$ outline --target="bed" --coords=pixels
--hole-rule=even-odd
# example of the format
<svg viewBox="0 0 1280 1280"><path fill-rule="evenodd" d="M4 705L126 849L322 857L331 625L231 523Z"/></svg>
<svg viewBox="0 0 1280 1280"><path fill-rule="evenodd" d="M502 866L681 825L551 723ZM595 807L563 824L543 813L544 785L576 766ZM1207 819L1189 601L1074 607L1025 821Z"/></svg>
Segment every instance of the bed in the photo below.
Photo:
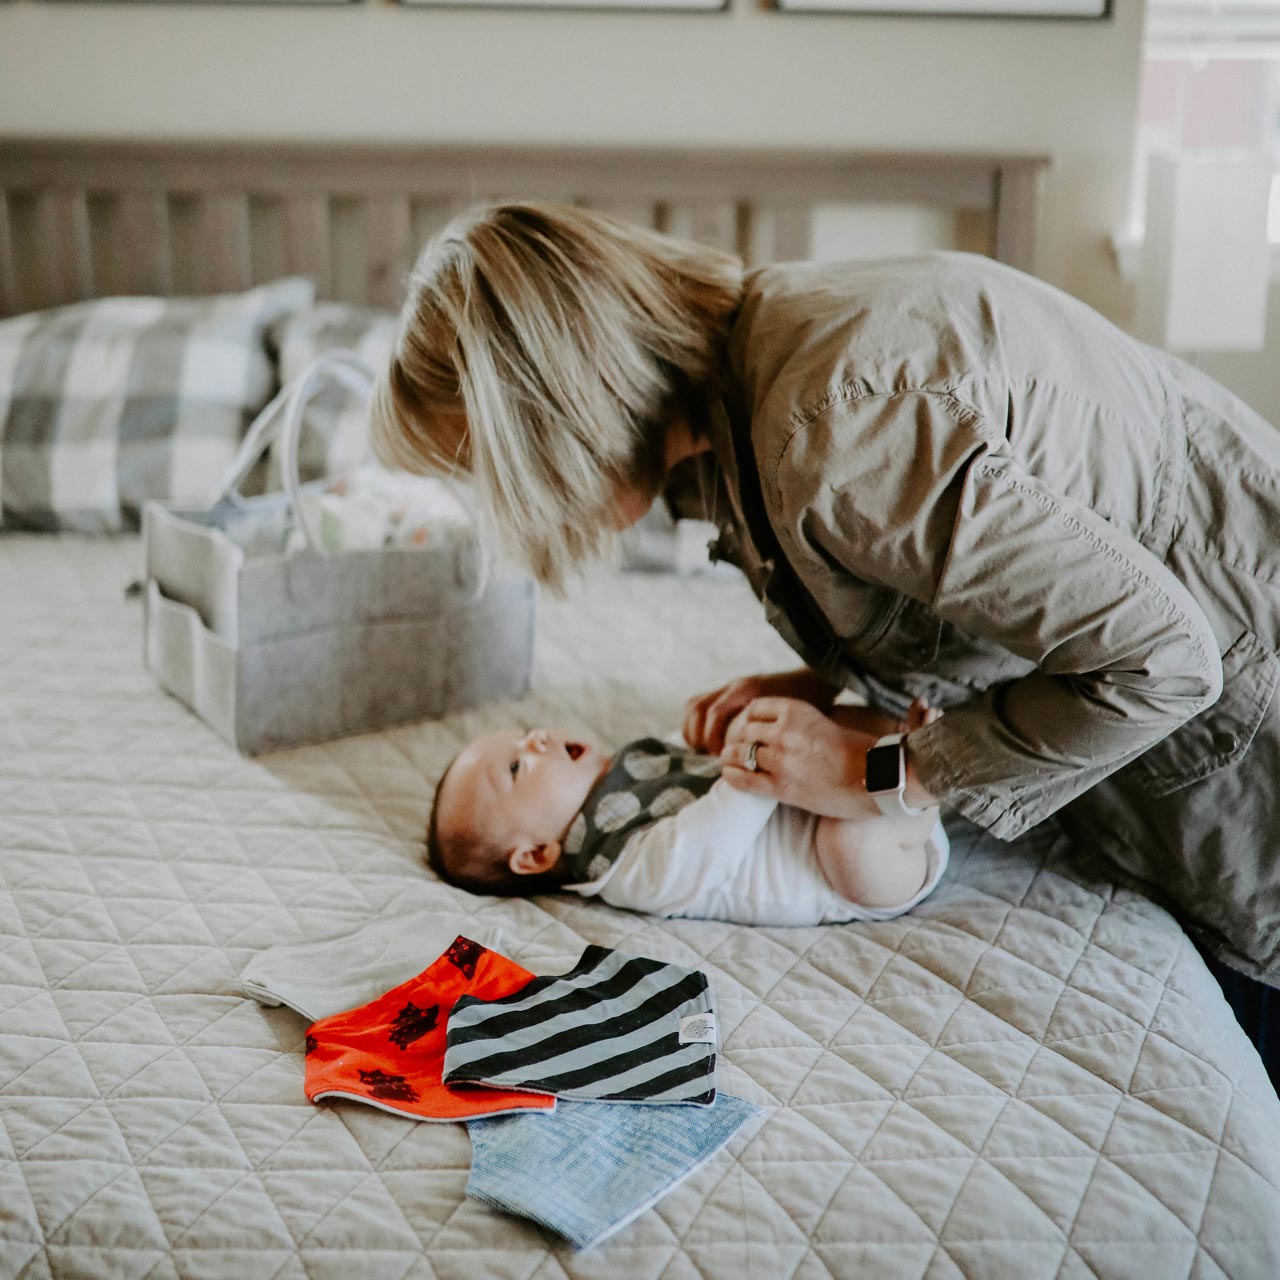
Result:
<svg viewBox="0 0 1280 1280"><path fill-rule="evenodd" d="M138 575L138 540L9 532L0 538L0 1277L1229 1277L1274 1280L1280 1274L1280 1102L1194 946L1170 916L1050 824L1005 846L949 818L953 860L941 888L911 916L883 924L764 930L697 921L660 921L559 895L518 902L474 897L441 884L422 865L422 823L438 776L462 742L493 726L554 724L608 745L678 723L684 698L741 673L791 662L736 576L649 573L599 577L588 594L540 603L533 689L445 718L246 760L161 690L141 664L141 603L124 589ZM507 952L535 972L562 972L592 942L703 969L709 976L721 1029L719 1086L758 1105L759 1114L690 1179L598 1249L579 1252L527 1221L465 1197L470 1142L462 1125L419 1125L351 1102L312 1106L302 1092L305 1021L246 999L238 980L248 962L275 944L350 932L375 917L425 913L458 930L501 927ZM796 207L854 191L969 208L1014 258L1034 245L1034 199L1019 197L1015 233L1000 165L1033 177L1041 162L997 157L812 157L819 173L801 182L792 157L757 156L761 169L622 153L529 155L480 150L440 167L440 191L406 186L406 154L283 153L269 162L254 149L15 143L0 145L0 296L10 313L131 288L161 292L246 286L310 262L328 264L323 293L385 306L414 235L465 190L549 189L640 204L665 224L724 234L765 258L804 248ZM184 219L221 229L195 278ZM351 181L383 173L381 191L355 216ZM126 263L158 272L149 250L164 231L163 275L141 284Z"/></svg>

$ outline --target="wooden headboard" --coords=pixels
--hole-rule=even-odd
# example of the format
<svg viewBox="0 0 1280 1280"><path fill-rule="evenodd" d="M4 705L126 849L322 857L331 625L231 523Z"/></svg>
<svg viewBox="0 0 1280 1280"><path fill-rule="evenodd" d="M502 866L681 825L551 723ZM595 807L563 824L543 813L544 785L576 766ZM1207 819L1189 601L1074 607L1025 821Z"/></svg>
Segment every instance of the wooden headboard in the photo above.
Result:
<svg viewBox="0 0 1280 1280"><path fill-rule="evenodd" d="M978 249L1023 269L1033 269L1040 181L1045 156L680 147L426 145L0 139L0 317L111 294L197 294L236 291L283 274L306 274L316 279L319 297L396 308L415 252L436 228L466 204L489 197L554 198L616 212L646 225L734 249L751 265L809 256L812 208L823 202L904 202L978 217Z"/></svg>

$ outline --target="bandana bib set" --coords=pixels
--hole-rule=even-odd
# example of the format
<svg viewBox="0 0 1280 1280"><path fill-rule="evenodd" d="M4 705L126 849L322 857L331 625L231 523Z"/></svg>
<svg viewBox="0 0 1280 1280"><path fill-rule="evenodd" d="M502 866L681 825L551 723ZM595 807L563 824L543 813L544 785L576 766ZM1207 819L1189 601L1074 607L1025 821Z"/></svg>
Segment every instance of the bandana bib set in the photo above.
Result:
<svg viewBox="0 0 1280 1280"><path fill-rule="evenodd" d="M309 1100L350 1099L422 1121L467 1121L474 1151L467 1194L550 1227L581 1249L597 1243L648 1208L714 1154L758 1108L715 1089L716 1027L709 986L702 972L596 946L587 947L577 964L566 974L538 977L480 942L458 936L427 969L365 1004L313 1021L306 1036L305 1091ZM272 1004L297 982L295 957L282 947L278 965L269 951L255 961L251 995Z"/></svg>
<svg viewBox="0 0 1280 1280"><path fill-rule="evenodd" d="M593 883L607 876L633 834L663 818L669 817L708 792L722 771L718 756L674 751L658 739L646 738L631 742L619 750L605 773L596 783L565 837L564 850L569 885Z"/></svg>

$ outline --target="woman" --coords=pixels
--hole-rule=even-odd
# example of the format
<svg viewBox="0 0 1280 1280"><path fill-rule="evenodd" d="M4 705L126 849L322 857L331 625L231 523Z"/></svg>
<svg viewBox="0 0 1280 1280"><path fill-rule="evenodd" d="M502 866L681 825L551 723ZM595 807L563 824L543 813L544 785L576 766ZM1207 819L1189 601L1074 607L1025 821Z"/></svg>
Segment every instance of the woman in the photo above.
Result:
<svg viewBox="0 0 1280 1280"><path fill-rule="evenodd" d="M456 220L425 249L413 276L392 362L375 400L374 446L382 460L416 470L468 471L498 544L554 587L665 492L674 509L718 522L723 553L744 568L776 628L806 660L803 671L737 682L691 703L686 728L692 742L723 751L736 784L836 817L941 801L1006 840L1055 813L1075 837L1103 850L1175 908L1209 952L1256 981L1280 984L1280 659L1280 438L1266 422L1194 369L1127 336L1086 306L1034 279L979 256L946 253L879 263L783 264L743 274L737 258L565 205L516 203L481 206ZM874 738L822 714L839 686L863 687L880 706L900 713L915 696L950 709L942 719L873 755L872 797L865 772ZM903 761L905 790L874 777L886 754ZM726 742L724 726L747 705Z"/></svg>

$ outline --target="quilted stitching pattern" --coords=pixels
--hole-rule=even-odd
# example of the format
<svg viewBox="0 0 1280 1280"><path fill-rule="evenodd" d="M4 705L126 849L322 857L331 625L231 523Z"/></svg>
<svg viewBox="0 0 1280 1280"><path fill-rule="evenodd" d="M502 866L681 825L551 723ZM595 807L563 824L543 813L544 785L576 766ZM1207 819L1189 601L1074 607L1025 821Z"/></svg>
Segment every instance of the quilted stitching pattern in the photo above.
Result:
<svg viewBox="0 0 1280 1280"><path fill-rule="evenodd" d="M136 543L15 537L0 549L0 1277L50 1277L659 1277L1098 1277L1274 1279L1280 1269L1280 1105L1199 957L1166 913L1119 887L1046 828L1005 847L956 822L951 869L941 889L913 916L883 924L789 930L650 919L566 897L503 904L437 885L420 866L420 831L433 781L464 740L496 725L555 723L610 744L676 724L684 697L736 673L791 662L739 582L631 577L602 583L587 601L544 604L535 692L526 699L388 732L246 762L154 686L141 666L138 607L120 598L136 567ZM457 922L500 914L520 962L540 972L568 966L588 941L703 967L715 988L723 1041L721 1086L765 1106L769 1114L599 1253L577 1254L537 1228L464 1199L469 1144L461 1125L414 1125L356 1104L314 1108L302 1098L302 1020L243 1000L235 981L251 954L276 942L354 927L374 913L422 909Z"/></svg>

